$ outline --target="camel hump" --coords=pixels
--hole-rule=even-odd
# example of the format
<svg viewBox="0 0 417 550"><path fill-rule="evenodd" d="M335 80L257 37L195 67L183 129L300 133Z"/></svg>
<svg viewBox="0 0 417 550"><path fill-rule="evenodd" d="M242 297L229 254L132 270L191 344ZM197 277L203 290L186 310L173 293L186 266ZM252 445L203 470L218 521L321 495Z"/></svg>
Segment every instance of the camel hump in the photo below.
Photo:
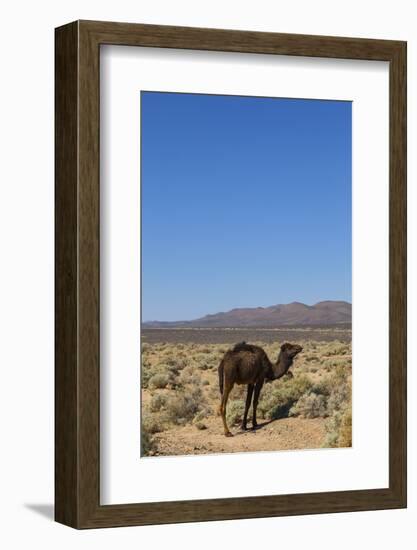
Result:
<svg viewBox="0 0 417 550"><path fill-rule="evenodd" d="M234 352L247 351L252 352L256 352L256 346L255 346L248 344L244 341L241 342L236 344L233 349Z"/></svg>

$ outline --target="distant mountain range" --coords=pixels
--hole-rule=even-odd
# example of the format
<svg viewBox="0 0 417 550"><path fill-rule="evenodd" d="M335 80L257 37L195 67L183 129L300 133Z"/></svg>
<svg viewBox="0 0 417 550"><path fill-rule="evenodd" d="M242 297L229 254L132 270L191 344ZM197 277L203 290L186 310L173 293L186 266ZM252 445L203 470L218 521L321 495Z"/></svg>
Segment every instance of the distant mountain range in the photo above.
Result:
<svg viewBox="0 0 417 550"><path fill-rule="evenodd" d="M168 322L154 321L142 323L144 328L164 328L175 327L204 328L249 327L272 328L283 326L300 325L321 325L350 324L352 316L352 305L344 301L323 301L311 306L298 302L293 302L289 304L281 304L268 307L246 308L239 308L208 315L194 320Z"/></svg>

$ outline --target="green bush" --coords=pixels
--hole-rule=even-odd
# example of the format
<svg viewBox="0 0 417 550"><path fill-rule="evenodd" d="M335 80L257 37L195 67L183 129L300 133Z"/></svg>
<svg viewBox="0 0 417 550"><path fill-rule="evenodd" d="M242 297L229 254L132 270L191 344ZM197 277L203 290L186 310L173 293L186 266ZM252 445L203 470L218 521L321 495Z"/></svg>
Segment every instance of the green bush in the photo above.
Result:
<svg viewBox="0 0 417 550"><path fill-rule="evenodd" d="M310 393L302 395L296 403L289 412L289 416L300 416L306 418L314 418L323 417L327 416L326 399L323 395L318 395L314 392L310 392Z"/></svg>
<svg viewBox="0 0 417 550"><path fill-rule="evenodd" d="M151 399L149 407L151 412L159 412L164 407L166 403L167 397L165 393L158 393L154 395L153 395Z"/></svg>
<svg viewBox="0 0 417 550"><path fill-rule="evenodd" d="M232 400L228 402L226 410L226 415L228 425L233 425L238 424L242 422L245 404L243 400L237 399L239 400Z"/></svg>
<svg viewBox="0 0 417 550"><path fill-rule="evenodd" d="M197 413L205 409L206 405L200 388L196 387L189 391L183 390L167 395L165 400L160 405L160 410L168 421L174 424L182 425L193 420Z"/></svg>
<svg viewBox="0 0 417 550"><path fill-rule="evenodd" d="M169 385L175 387L178 378L179 370L177 364L173 365L169 365L165 363L161 363L151 366L143 361L141 377L142 388L160 389L165 388Z"/></svg>
<svg viewBox="0 0 417 550"><path fill-rule="evenodd" d="M187 366L189 367L184 368L180 374L178 378L177 383L181 388L187 385L194 385L199 386L202 381L200 373L192 366Z"/></svg>
<svg viewBox="0 0 417 550"><path fill-rule="evenodd" d="M326 424L326 430L327 434L324 442L322 446L326 448L345 447L352 447L352 415L350 407L346 407L343 411L336 411L329 419Z"/></svg>
<svg viewBox="0 0 417 550"><path fill-rule="evenodd" d="M295 416L299 415L308 418L324 417L331 416L338 411L344 410L350 406L351 398L351 383L348 374L348 369L340 364L332 373L331 375L313 384L310 390L304 395L299 400L292 408L290 414Z"/></svg>
<svg viewBox="0 0 417 550"><path fill-rule="evenodd" d="M345 408L347 402L349 402L351 398L351 383L343 382L333 388L327 402L327 407L329 414L333 414L334 412L339 411Z"/></svg>
<svg viewBox="0 0 417 550"><path fill-rule="evenodd" d="M207 405L206 405L196 414L193 420L193 422L198 422L210 416L213 412L209 406Z"/></svg>
<svg viewBox="0 0 417 550"><path fill-rule="evenodd" d="M148 434L152 434L164 431L167 428L164 424L163 419L159 416L155 414L149 414L145 413L142 418L142 429L145 430Z"/></svg>
<svg viewBox="0 0 417 550"><path fill-rule="evenodd" d="M164 373L158 373L154 375L149 379L148 383L148 387L152 389L161 389L166 388L170 381L170 378L168 374Z"/></svg>
<svg viewBox="0 0 417 550"><path fill-rule="evenodd" d="M290 378L283 377L278 382L269 384L265 386L259 402L258 409L264 418L276 419L281 418L288 417L290 410L300 397L311 389L312 383L306 376L301 375Z"/></svg>
<svg viewBox="0 0 417 550"><path fill-rule="evenodd" d="M218 364L217 355L212 353L210 349L205 352L201 352L193 356L193 362L196 367L201 370L206 370L210 369Z"/></svg>
<svg viewBox="0 0 417 550"><path fill-rule="evenodd" d="M177 359L170 354L169 355L165 357L165 362L168 367L174 367L175 370L179 370L178 367L178 363Z"/></svg>
<svg viewBox="0 0 417 550"><path fill-rule="evenodd" d="M328 383L331 390L327 403L327 410L330 417L326 424L326 430L327 434L323 447L350 447L352 444L352 424L351 401L352 393L351 382L348 376L348 370L346 367L338 366L333 375L329 378Z"/></svg>
<svg viewBox="0 0 417 550"><path fill-rule="evenodd" d="M151 456L156 453L155 452L157 448L154 440L147 431L142 428L141 433L141 456Z"/></svg>
<svg viewBox="0 0 417 550"><path fill-rule="evenodd" d="M351 401L352 388L350 379L348 377L348 370L342 366L338 366L335 370L333 375L329 378L328 382L330 389L330 394L328 398L327 405L328 413L330 415L339 410L344 410Z"/></svg>
<svg viewBox="0 0 417 550"><path fill-rule="evenodd" d="M324 355L328 357L339 355L346 355L350 354L351 350L350 346L349 344L345 344L338 342L334 342L336 343L330 344L328 346L326 350L325 348Z"/></svg>
<svg viewBox="0 0 417 550"><path fill-rule="evenodd" d="M317 395L321 395L325 397L326 399L330 396L332 389L331 377L327 377L313 384L311 391L315 393Z"/></svg>
<svg viewBox="0 0 417 550"><path fill-rule="evenodd" d="M339 429L338 446L341 447L352 447L352 413L350 408L345 410L342 416L340 423Z"/></svg>
<svg viewBox="0 0 417 550"><path fill-rule="evenodd" d="M141 376L141 384L142 388L147 388L149 380L152 376L152 369L149 363L144 361L142 361Z"/></svg>

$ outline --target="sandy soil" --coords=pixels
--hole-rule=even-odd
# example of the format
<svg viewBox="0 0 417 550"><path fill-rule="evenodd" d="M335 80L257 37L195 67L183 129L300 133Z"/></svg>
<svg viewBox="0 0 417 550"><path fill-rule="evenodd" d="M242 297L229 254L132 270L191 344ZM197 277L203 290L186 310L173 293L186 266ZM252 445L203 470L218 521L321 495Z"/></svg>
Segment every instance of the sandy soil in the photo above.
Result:
<svg viewBox="0 0 417 550"><path fill-rule="evenodd" d="M267 451L303 449L321 448L325 434L324 419L285 418L273 421L261 422L256 430L249 430L245 432L236 427L232 428L233 437L229 438L225 437L222 432L222 426L220 417L205 419L204 424L207 428L200 431L196 426L190 425L165 431L156 435L158 446L158 455L182 455L216 453L225 453Z"/></svg>

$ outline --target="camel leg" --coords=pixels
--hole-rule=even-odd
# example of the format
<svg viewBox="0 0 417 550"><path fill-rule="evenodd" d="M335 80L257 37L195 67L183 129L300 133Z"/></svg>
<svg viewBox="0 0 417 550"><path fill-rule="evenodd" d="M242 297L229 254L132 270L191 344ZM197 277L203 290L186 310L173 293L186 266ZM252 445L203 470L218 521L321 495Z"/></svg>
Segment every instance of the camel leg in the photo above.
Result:
<svg viewBox="0 0 417 550"><path fill-rule="evenodd" d="M247 417L251 402L254 388L253 384L248 384L247 390L247 394L244 414L241 427L242 431L247 429Z"/></svg>
<svg viewBox="0 0 417 550"><path fill-rule="evenodd" d="M256 415L260 392L262 388L263 384L263 382L261 382L256 384L254 389L253 406L253 423L252 421L253 428L257 428L257 422Z"/></svg>
<svg viewBox="0 0 417 550"><path fill-rule="evenodd" d="M229 431L226 420L226 411L227 401L231 390L233 386L226 383L224 386L221 402L220 409L220 415L221 413L224 429L224 433L226 437L231 437L233 434Z"/></svg>

